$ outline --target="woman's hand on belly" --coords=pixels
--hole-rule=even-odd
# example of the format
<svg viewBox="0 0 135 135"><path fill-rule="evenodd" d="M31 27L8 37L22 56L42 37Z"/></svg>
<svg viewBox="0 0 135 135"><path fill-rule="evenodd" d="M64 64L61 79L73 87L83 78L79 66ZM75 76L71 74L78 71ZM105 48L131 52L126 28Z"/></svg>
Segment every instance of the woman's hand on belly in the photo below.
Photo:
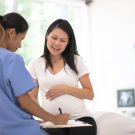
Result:
<svg viewBox="0 0 135 135"><path fill-rule="evenodd" d="M45 95L47 99L52 100L60 96L65 94L65 91L70 87L66 85L61 84L63 85L58 85L54 86L46 92L46 95Z"/></svg>

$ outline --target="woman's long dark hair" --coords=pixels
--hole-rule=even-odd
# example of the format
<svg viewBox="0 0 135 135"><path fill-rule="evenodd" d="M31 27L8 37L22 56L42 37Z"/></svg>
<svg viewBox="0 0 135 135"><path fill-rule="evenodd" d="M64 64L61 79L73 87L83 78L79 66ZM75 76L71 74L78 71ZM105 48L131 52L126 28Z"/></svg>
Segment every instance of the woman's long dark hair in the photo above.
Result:
<svg viewBox="0 0 135 135"><path fill-rule="evenodd" d="M9 28L15 28L17 34L20 33L26 32L27 31L29 26L28 25L27 21L19 14L14 12L10 12L12 13L9 13L3 16L0 16L0 23L3 27L5 30Z"/></svg>
<svg viewBox="0 0 135 135"><path fill-rule="evenodd" d="M75 37L74 32L71 26L67 20L59 19L55 21L49 26L49 28L47 30L45 37L44 52L42 56L40 57L44 57L46 61L46 69L49 66L53 67L50 59L50 53L47 47L47 37L53 29L58 28L62 29L65 33L66 32L69 38L69 42L65 50L62 54L63 58L64 58L64 62L68 64L70 68L78 74L78 73L74 60L74 55L79 55L77 50L76 41Z"/></svg>

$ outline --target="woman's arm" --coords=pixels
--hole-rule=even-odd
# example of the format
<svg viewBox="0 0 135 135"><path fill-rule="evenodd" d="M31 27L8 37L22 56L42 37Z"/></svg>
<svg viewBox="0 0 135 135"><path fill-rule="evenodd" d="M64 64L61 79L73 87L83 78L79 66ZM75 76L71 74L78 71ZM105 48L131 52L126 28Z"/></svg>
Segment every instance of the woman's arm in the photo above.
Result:
<svg viewBox="0 0 135 135"><path fill-rule="evenodd" d="M71 95L75 96L81 99L86 99L93 100L94 96L94 94L93 90L89 76L89 74L87 74L83 75L83 76L79 78L80 83L82 87L83 88L76 88L70 87L68 91L67 89L67 93Z"/></svg>
<svg viewBox="0 0 135 135"><path fill-rule="evenodd" d="M55 98L64 94L68 94L76 97L82 99L87 99L92 100L94 96L94 94L93 90L89 76L89 74L86 74L82 76L82 78L81 76L79 80L82 87L83 88L77 88L65 85L58 85L53 87L46 93L46 97L51 100Z"/></svg>

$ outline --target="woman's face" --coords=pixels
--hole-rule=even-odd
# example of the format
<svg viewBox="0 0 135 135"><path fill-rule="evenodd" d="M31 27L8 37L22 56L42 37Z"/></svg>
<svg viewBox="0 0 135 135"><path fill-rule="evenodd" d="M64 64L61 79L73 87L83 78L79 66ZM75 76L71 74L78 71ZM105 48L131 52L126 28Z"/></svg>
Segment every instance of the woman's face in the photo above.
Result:
<svg viewBox="0 0 135 135"><path fill-rule="evenodd" d="M24 38L25 38L26 32L22 33L15 34L17 33L15 31L11 31L11 33L9 35L9 39L7 45L7 49L13 52L17 51L18 48L21 48L21 43Z"/></svg>
<svg viewBox="0 0 135 135"><path fill-rule="evenodd" d="M68 44L69 40L69 38L66 32L59 28L56 28L52 30L47 37L47 47L49 51L51 54L52 55L60 55L66 48Z"/></svg>

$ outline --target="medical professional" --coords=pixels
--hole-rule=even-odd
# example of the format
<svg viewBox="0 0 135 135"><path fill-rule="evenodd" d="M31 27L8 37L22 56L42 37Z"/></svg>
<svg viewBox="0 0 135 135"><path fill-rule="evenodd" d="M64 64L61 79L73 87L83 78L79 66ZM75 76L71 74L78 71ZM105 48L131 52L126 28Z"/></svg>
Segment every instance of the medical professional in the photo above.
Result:
<svg viewBox="0 0 135 135"><path fill-rule="evenodd" d="M59 107L63 111L61 112L70 114L70 119L83 121L87 123L92 124L92 127L76 128L74 129L72 128L67 131L67 129L49 130L47 131L52 135L96 135L96 129L97 131L96 123L90 112L87 109L84 103L84 99L93 100L94 96L94 91L93 91L89 75L89 71L85 64L85 63L81 56L78 54L74 32L71 26L67 20L59 19L53 22L49 27L46 34L45 39L44 52L42 56L35 59L32 63L29 70L33 78L37 83L37 89L34 89L31 93L32 97L36 99L38 98L38 93L40 89L42 100L42 107L51 113L55 114L55 115L60 113ZM79 88L79 82L82 85ZM83 44L82 47L83 49Z"/></svg>
<svg viewBox="0 0 135 135"><path fill-rule="evenodd" d="M34 120L32 116L34 115L40 118L44 121L50 121L56 124L65 124L68 120L68 114L58 115L53 115L49 113L43 109L33 100L29 94L29 91L35 88L35 84L29 73L25 68L23 58L19 55L15 53L19 47L20 49L21 47L21 43L23 39L24 39L28 29L28 24L24 18L20 15L17 13L12 12L0 17L0 135L47 135L47 133L43 130L41 128L39 124L36 120Z"/></svg>

